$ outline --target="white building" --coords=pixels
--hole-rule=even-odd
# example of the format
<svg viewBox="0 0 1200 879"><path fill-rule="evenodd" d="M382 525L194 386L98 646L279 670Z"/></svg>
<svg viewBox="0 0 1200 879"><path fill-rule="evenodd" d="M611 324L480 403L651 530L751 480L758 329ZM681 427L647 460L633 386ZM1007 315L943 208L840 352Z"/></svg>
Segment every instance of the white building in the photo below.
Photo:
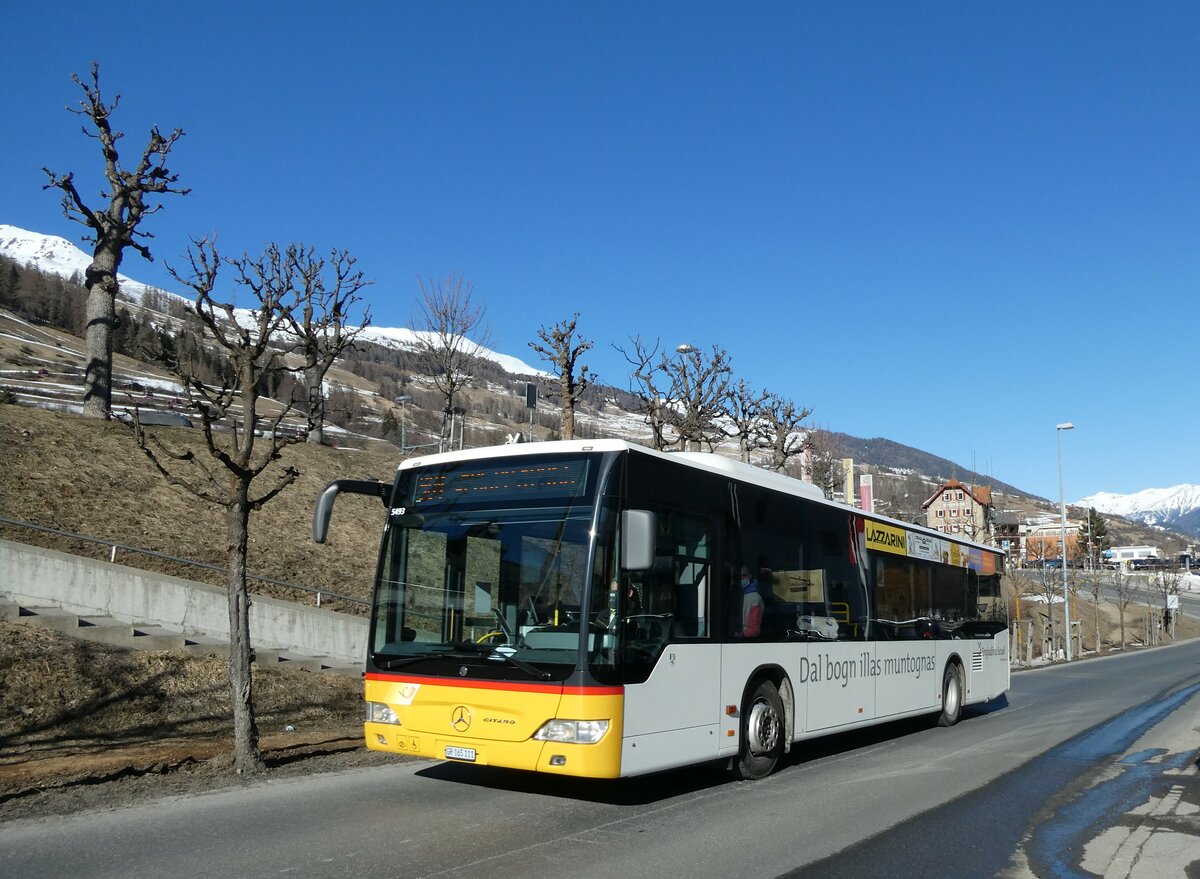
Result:
<svg viewBox="0 0 1200 879"><path fill-rule="evenodd" d="M1104 563L1112 565L1116 565L1123 569L1128 569L1132 561L1138 559L1161 558L1161 552L1158 547L1141 545L1143 546L1122 546L1114 547L1104 552Z"/></svg>

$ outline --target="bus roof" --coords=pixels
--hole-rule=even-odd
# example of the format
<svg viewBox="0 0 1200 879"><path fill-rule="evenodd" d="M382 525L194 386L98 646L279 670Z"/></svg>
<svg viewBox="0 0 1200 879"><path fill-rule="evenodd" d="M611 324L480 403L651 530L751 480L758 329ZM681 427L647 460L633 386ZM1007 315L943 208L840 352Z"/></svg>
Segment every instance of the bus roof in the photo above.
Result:
<svg viewBox="0 0 1200 879"><path fill-rule="evenodd" d="M618 439L548 441L535 443L514 443L418 456L401 462L396 470L446 463L499 459L534 454L577 454L581 452L617 452L626 451L660 458L706 472L723 476L806 499L828 507L849 511L869 519L887 523L936 538L1004 555L1004 551L996 547L947 534L925 526L874 513L866 513L856 507L828 499L816 485L711 452L660 452L638 444Z"/></svg>

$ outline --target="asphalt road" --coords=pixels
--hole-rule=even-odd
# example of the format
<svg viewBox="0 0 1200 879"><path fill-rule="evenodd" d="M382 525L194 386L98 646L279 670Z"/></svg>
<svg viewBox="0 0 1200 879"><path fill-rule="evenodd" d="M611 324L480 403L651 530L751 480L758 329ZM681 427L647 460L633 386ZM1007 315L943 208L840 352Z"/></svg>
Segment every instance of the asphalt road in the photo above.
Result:
<svg viewBox="0 0 1200 879"><path fill-rule="evenodd" d="M1171 720L1194 751L1200 688L1200 642L1015 674L1008 698L971 713L951 730L910 721L799 746L782 770L762 782L733 783L706 767L621 783L570 782L478 767L407 762L388 767L258 785L235 791L168 800L100 814L11 822L0 833L0 876L27 879L68 876L305 877L590 877L908 876L1074 875L1075 845L1106 819L1074 814L1070 792L1094 787L1147 731ZM1138 794L1137 787L1111 796L1113 821Z"/></svg>

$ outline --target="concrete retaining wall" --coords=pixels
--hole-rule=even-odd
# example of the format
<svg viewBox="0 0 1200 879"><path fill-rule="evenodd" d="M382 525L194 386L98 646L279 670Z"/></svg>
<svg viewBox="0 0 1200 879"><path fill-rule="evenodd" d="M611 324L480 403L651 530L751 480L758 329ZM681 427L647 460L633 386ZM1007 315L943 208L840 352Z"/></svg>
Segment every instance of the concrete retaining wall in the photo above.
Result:
<svg viewBox="0 0 1200 879"><path fill-rule="evenodd" d="M36 605L55 605L78 614L106 615L131 624L163 626L190 635L229 636L227 590L200 583L0 539L0 600ZM326 656L345 663L364 663L368 623L367 619L254 595L250 610L251 641L255 647Z"/></svg>

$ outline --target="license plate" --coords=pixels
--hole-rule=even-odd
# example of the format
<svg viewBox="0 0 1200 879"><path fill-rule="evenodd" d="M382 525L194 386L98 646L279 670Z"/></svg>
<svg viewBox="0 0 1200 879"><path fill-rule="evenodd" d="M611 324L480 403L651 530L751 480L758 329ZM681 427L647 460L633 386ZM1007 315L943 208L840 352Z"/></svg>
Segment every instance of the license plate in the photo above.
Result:
<svg viewBox="0 0 1200 879"><path fill-rule="evenodd" d="M476 749L451 746L445 747L445 758L452 759L474 762L477 756Z"/></svg>

